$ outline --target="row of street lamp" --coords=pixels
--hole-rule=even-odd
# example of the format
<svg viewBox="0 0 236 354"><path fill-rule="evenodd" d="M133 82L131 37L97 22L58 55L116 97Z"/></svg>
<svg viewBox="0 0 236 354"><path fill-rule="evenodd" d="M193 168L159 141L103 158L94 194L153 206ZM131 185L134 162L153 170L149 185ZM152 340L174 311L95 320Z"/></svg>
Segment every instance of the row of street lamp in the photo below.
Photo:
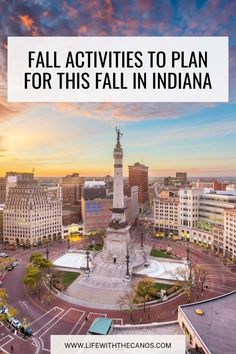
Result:
<svg viewBox="0 0 236 354"><path fill-rule="evenodd" d="M90 252L88 249L86 252L86 256L87 262L86 271L89 272L90 270L89 266ZM46 259L49 260L49 246L47 241L46 248ZM70 240L68 236L67 243L67 249L69 252L70 248Z"/></svg>

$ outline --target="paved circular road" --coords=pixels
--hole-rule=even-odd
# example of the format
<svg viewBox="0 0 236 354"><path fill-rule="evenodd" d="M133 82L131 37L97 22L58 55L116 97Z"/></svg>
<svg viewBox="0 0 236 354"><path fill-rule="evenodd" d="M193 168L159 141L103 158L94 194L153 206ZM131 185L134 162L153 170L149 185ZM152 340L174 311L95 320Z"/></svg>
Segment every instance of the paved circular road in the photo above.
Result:
<svg viewBox="0 0 236 354"><path fill-rule="evenodd" d="M46 353L50 353L50 334L85 334L90 325L96 317L109 317L113 318L115 324L123 324L130 323L130 314L125 311L111 311L88 308L68 303L55 296L49 305L43 303L32 295L23 284L23 278L28 261L29 255L37 250L46 255L45 247L37 248L26 250L9 251L9 256L13 255L18 258L19 263L15 269L8 273L4 283L9 295L9 303L19 311L16 317L20 319L26 318L28 324L32 326L34 333L34 337L26 341L10 331L5 324L1 326L0 347L6 352L11 352L11 345L16 354ZM236 275L230 271L218 260L209 255L205 254L198 246L190 244L190 257L192 264L204 265L208 273L207 282L208 289L205 289L203 295L200 295L200 300L220 295L228 292L236 288ZM177 306L186 302L186 297L184 293L177 297L166 302L153 305L145 312L141 309L137 310L134 315L134 323L161 322L177 319ZM154 239L148 236L148 229L144 229L144 242L159 248L166 248L168 244L172 248L172 252L177 254L182 257L186 257L186 248L183 242L162 241ZM50 259L55 257L66 249L67 242L60 243L56 242L50 247ZM140 228L138 226L133 232L132 237L139 243ZM197 295L193 292L191 301L195 301ZM41 297L42 297L44 289L41 289Z"/></svg>

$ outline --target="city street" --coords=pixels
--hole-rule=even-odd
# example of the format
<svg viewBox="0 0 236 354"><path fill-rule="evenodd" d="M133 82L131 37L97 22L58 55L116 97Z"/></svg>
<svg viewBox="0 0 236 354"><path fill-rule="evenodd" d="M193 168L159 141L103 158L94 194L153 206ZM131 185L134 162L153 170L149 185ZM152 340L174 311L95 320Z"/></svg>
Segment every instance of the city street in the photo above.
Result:
<svg viewBox="0 0 236 354"><path fill-rule="evenodd" d="M93 309L71 304L64 301L55 296L52 301L52 305L45 304L43 301L33 297L23 283L23 277L29 256L32 252L39 251L45 256L46 249L43 247L26 250L9 251L9 256L13 255L17 258L19 263L13 271L7 273L4 284L9 294L9 303L19 311L15 318L26 318L27 322L33 329L34 336L30 339L26 340L13 333L8 329L6 324L1 324L1 330L0 345L5 352L11 352L11 348L12 344L14 348L14 353L48 353L50 349L50 334L85 334L93 321L97 317L109 317L113 319L115 324L123 324L130 323L130 314L126 311L110 311ZM203 296L200 296L199 300L217 296L228 292L236 288L236 275L227 269L220 261L206 254L198 246L190 244L190 259L193 265L202 265L208 273L206 284L208 288L204 289ZM186 294L180 294L180 295L163 303L151 304L144 313L142 308L138 310L134 313L134 324L153 322L162 322L177 319L177 306L186 302ZM171 247L173 253L186 258L186 244L181 241L174 242L169 240L160 240L149 236L150 229L143 225L139 225L132 230L132 237L136 243L141 243L140 233L142 230L144 243L159 248ZM67 242L54 242L49 251L49 257L52 259L63 253L67 247ZM79 244L84 245L84 239L75 243L71 243L72 247L78 247ZM196 295L193 291L192 297L192 301L196 300ZM41 288L41 300L43 297L44 287Z"/></svg>

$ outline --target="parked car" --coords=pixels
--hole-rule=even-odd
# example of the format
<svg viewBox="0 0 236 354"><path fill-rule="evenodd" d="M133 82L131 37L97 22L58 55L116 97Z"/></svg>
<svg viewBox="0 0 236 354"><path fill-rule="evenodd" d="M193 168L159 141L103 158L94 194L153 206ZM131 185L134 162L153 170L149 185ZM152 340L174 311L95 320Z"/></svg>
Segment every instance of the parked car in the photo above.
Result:
<svg viewBox="0 0 236 354"><path fill-rule="evenodd" d="M21 322L17 319L13 319L11 322L12 327L18 330L19 329L21 328Z"/></svg>
<svg viewBox="0 0 236 354"><path fill-rule="evenodd" d="M16 261L14 261L11 263L13 267L17 267L15 266L19 263Z"/></svg>
<svg viewBox="0 0 236 354"><path fill-rule="evenodd" d="M6 318L6 319L8 323L9 321L10 325L15 318L13 316L9 316Z"/></svg>
<svg viewBox="0 0 236 354"><path fill-rule="evenodd" d="M8 312L8 308L5 306L1 306L0 310L0 314L3 314Z"/></svg>
<svg viewBox="0 0 236 354"><path fill-rule="evenodd" d="M14 267L11 263L7 268L8 271L10 271L14 269Z"/></svg>
<svg viewBox="0 0 236 354"><path fill-rule="evenodd" d="M25 328L22 326L21 325L20 331L21 333L29 337L30 336L32 336L33 332L32 328L31 327L27 327Z"/></svg>
<svg viewBox="0 0 236 354"><path fill-rule="evenodd" d="M8 253L6 252L2 252L1 254L0 252L0 257L7 258L8 257Z"/></svg>
<svg viewBox="0 0 236 354"><path fill-rule="evenodd" d="M3 281L5 278L5 274L1 274L0 277L0 281Z"/></svg>

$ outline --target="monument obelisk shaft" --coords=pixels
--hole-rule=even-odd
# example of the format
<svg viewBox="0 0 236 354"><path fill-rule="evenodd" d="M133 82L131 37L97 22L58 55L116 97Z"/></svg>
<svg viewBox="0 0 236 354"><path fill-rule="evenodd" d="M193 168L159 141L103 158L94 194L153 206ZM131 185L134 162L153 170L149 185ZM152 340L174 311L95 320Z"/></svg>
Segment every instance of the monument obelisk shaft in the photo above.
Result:
<svg viewBox="0 0 236 354"><path fill-rule="evenodd" d="M130 239L129 228L126 220L125 209L123 183L123 165L122 161L123 157L123 150L120 143L120 138L122 134L119 129L116 128L117 139L115 147L113 152L114 160L114 169L113 192L113 199L112 216L111 221L107 230L105 245L105 250L104 254L107 261L112 261L115 263L125 263L126 257L129 250Z"/></svg>
<svg viewBox="0 0 236 354"><path fill-rule="evenodd" d="M114 170L113 193L113 198L112 219L110 225L116 229L123 228L127 226L125 212L124 197L123 174L123 161L122 163L123 155L123 150L120 143L120 136L122 135L119 129L116 128L117 138L117 142L113 152L114 162Z"/></svg>

